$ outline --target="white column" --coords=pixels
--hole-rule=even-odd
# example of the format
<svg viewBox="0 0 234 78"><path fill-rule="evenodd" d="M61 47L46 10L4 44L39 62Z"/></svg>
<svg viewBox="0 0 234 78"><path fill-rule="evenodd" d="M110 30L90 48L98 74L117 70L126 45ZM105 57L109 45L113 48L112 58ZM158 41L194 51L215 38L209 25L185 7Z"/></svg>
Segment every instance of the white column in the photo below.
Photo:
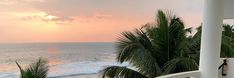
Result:
<svg viewBox="0 0 234 78"><path fill-rule="evenodd" d="M218 65L220 56L221 40L222 32L223 14L223 0L203 0L205 1L204 6L204 10L203 23L202 30L201 47L200 60L200 64L199 69L201 73L201 78L218 78Z"/></svg>

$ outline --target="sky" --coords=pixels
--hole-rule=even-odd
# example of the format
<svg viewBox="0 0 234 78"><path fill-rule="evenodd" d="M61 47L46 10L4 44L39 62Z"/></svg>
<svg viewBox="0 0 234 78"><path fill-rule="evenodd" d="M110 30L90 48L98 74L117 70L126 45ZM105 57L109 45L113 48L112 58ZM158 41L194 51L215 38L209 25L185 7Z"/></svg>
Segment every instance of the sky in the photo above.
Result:
<svg viewBox="0 0 234 78"><path fill-rule="evenodd" d="M0 0L0 43L13 43L36 42L111 42L115 41L119 37L121 32L126 31L130 31L136 28L139 28L146 23L155 21L155 17L157 10L161 9L165 11L170 11L179 17L181 17L187 27L196 27L201 24L202 16L202 0Z"/></svg>

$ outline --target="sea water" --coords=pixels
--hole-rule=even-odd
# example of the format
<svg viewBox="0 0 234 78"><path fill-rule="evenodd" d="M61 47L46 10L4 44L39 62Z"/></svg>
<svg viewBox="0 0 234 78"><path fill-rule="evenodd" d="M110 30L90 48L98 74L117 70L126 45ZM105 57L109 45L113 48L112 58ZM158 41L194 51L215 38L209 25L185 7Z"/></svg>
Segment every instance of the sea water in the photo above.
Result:
<svg viewBox="0 0 234 78"><path fill-rule="evenodd" d="M16 64L15 63L16 61L24 67L27 67L27 65L33 62L37 59L41 57L47 59L49 62L50 69L48 74L49 78L95 78L99 75L99 71L108 66L114 65L118 65L117 64L115 60L116 55L115 44L113 43L99 43L91 42L89 43L27 43L5 44L0 44L0 78L18 78L20 77L20 73L18 68Z"/></svg>

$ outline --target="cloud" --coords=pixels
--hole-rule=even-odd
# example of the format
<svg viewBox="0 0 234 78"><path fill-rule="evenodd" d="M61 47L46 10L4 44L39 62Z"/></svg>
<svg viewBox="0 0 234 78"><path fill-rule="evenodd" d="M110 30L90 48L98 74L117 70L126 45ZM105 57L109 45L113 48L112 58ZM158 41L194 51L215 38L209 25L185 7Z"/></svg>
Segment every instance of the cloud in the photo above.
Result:
<svg viewBox="0 0 234 78"><path fill-rule="evenodd" d="M0 4L11 4L15 3L20 4L25 4L32 5L28 7L32 7L35 9L57 17L52 20L57 21L71 21L75 19L73 18L80 17L92 18L95 17L101 19L109 18L117 16L128 17L130 16L135 17L149 17L154 15L158 8L159 9L166 9L174 11L179 14L188 11L196 12L201 11L202 0L175 0L177 1L171 0L149 0L145 1L141 0L134 0L134 3L130 0L68 0L70 1L64 0L0 0ZM32 17L28 17L26 18L30 18Z"/></svg>
<svg viewBox="0 0 234 78"><path fill-rule="evenodd" d="M53 22L59 24L70 22L74 20L72 17L64 17L52 15L45 12L9 12L11 13L6 13L4 14L8 15L21 19L25 21L41 21L46 22L50 23L48 22Z"/></svg>
<svg viewBox="0 0 234 78"><path fill-rule="evenodd" d="M69 22L75 20L71 17L57 17L52 19L49 21L60 22Z"/></svg>
<svg viewBox="0 0 234 78"><path fill-rule="evenodd" d="M95 17L99 19L103 19L112 17L112 15L110 14L94 14L94 18Z"/></svg>
<svg viewBox="0 0 234 78"><path fill-rule="evenodd" d="M81 23L86 23L99 22L99 23L102 22L110 20L108 21L112 20L115 20L116 18L116 17L110 14L98 13L93 13L92 15L88 16L73 16L73 21Z"/></svg>
<svg viewBox="0 0 234 78"><path fill-rule="evenodd" d="M17 1L29 2L45 2L47 0L19 0Z"/></svg>
<svg viewBox="0 0 234 78"><path fill-rule="evenodd" d="M155 12L159 9L170 10L183 19L185 19L185 24L189 26L196 26L196 24L200 24L201 13L201 6L202 0L133 0L73 0L0 0L0 15L2 23L1 23L0 27L2 39L0 39L0 42L4 42L6 41L10 42L25 41L32 41L32 42L36 40L48 42L49 41L109 41L113 41L116 36L120 32L127 30L131 30L139 27L147 22L155 20ZM98 39L95 37L99 35L103 35Z"/></svg>
<svg viewBox="0 0 234 78"><path fill-rule="evenodd" d="M42 0L42 3L38 2L32 2L35 0L28 0L29 4L33 6L33 7L37 9L55 16L68 18L81 17L91 17L95 16L95 17L100 19L123 15L121 16L126 17L130 16L135 17L148 17L153 16L158 9L166 9L174 11L177 13L183 13L187 11L191 11L196 12L201 11L202 1L203 0L146 0L148 1L142 0L134 0L134 3L130 0L68 0L70 1L64 0Z"/></svg>

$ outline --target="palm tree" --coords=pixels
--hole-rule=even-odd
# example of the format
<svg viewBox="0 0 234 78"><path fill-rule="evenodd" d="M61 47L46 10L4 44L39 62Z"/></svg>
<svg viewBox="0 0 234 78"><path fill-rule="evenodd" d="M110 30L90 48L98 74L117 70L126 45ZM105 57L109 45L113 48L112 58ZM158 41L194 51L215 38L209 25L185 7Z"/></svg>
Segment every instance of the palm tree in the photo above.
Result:
<svg viewBox="0 0 234 78"><path fill-rule="evenodd" d="M197 27L197 32L195 35L189 36L191 32L191 28L186 28L180 18L170 15L166 15L163 11L159 10L157 14L156 24L148 24L144 25L141 29L137 29L133 32L128 32L130 31L123 32L117 43L117 62L121 63L125 62L129 62L129 64L135 69L131 69L127 67L115 66L111 66L106 68L102 71L103 75L103 78L107 77L110 78L153 78L162 75L186 71L197 70L199 61L200 42L201 36L201 27ZM223 36L221 53L222 57L230 56L234 56L234 51L231 45L231 40L227 40L231 37L223 38L227 36ZM226 30L223 31L226 32Z"/></svg>
<svg viewBox="0 0 234 78"><path fill-rule="evenodd" d="M224 24L223 27L222 36L221 51L221 56L219 56L224 58L227 57L233 57L234 55L234 43L233 45L234 39L234 32L232 28L233 28L233 26L226 24ZM199 51L200 47L201 35L201 26L197 28L197 30L198 32L194 35L192 40L194 41L191 43L192 45L193 46L200 46L198 47L194 47L192 48L194 49L198 51ZM197 44L194 44L192 43L196 43Z"/></svg>
<svg viewBox="0 0 234 78"><path fill-rule="evenodd" d="M107 77L114 78L114 77L121 78L125 78L131 76L142 76L138 78L140 78L144 77L148 78L152 78L160 75L173 73L185 71L196 70L198 67L198 63L197 59L194 55L197 53L193 51L190 46L191 38L187 34L191 32L191 28L189 28L185 29L183 22L178 18L179 17L166 15L163 11L159 10L157 14L157 20L156 24L148 24L144 25L141 29L136 29L135 32L131 32L127 31L122 33L122 37L118 40L117 49L117 61L121 63L125 62L129 62L135 69L130 69L126 67L122 67L116 66L107 67L103 72L103 78Z"/></svg>
<svg viewBox="0 0 234 78"><path fill-rule="evenodd" d="M49 69L47 63L48 63L47 60L41 58L37 60L37 62L31 64L28 68L24 69L22 69L22 68L19 64L17 61L16 63L20 70L21 74L21 78L47 78L48 71Z"/></svg>

